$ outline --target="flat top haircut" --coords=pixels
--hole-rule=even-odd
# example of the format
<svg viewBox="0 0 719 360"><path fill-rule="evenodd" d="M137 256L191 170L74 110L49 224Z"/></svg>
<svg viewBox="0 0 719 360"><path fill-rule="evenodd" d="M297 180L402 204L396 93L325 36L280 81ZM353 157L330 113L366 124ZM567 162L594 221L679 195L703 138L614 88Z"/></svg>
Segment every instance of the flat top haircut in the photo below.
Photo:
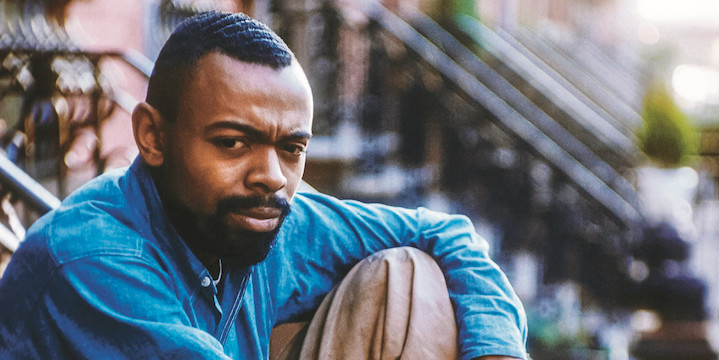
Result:
<svg viewBox="0 0 719 360"><path fill-rule="evenodd" d="M198 60L208 53L218 52L241 61L267 66L277 70L291 65L293 54L283 40L266 25L241 13L225 13L212 11L199 14L185 21L179 25L162 48L149 81L146 102L151 105L168 121L174 122L177 117L179 101L184 87Z"/></svg>

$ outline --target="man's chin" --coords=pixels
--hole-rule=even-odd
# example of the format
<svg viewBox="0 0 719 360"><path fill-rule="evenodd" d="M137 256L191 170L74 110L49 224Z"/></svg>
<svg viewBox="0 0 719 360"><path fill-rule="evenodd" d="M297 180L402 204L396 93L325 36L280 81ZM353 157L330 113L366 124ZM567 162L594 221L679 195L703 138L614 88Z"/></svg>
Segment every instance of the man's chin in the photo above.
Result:
<svg viewBox="0 0 719 360"><path fill-rule="evenodd" d="M192 250L196 254L202 259L212 259L221 258L224 264L245 267L251 266L261 262L266 258L274 244L280 228L286 217L290 212L289 204L283 199L273 197L269 200L260 198L242 198L235 197L224 199L218 203L218 209L215 214L205 215L194 212L179 202L169 201L164 202L171 220L180 235ZM273 217L273 210L266 207L275 207L281 209L279 217ZM238 217L243 214L257 221L238 221Z"/></svg>
<svg viewBox="0 0 719 360"><path fill-rule="evenodd" d="M276 239L279 228L272 231L260 233L252 233L244 232L242 238L234 238L234 236L225 239L224 244L220 245L225 249L218 256L222 258L223 262L231 266L243 267L247 267L255 265L265 260L276 243Z"/></svg>
<svg viewBox="0 0 719 360"><path fill-rule="evenodd" d="M290 207L286 200L275 197L269 199L259 198L251 198L232 197L221 200L218 204L217 215L213 216L208 224L216 224L207 228L208 237L206 249L220 257L225 263L245 267L254 265L263 261L267 256L274 245L281 226L290 211Z"/></svg>
<svg viewBox="0 0 719 360"><path fill-rule="evenodd" d="M224 231L217 232L208 243L208 249L215 253L219 257L227 264L242 267L246 267L258 264L266 258L275 244L277 236L284 219L284 217L274 221L275 226L268 231L257 232L248 230L243 224L231 223L227 217L224 225Z"/></svg>

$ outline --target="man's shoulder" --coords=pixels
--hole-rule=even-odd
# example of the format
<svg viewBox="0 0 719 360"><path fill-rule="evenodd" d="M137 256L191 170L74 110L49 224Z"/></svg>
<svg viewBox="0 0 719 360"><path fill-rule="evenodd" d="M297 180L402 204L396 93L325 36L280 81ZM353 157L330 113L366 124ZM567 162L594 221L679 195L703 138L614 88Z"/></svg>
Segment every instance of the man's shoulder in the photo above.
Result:
<svg viewBox="0 0 719 360"><path fill-rule="evenodd" d="M425 227L438 228L461 226L472 223L466 216L433 210L424 207L410 208L386 204L365 202L349 199L342 200L332 196L316 192L303 192L297 194L293 200L292 212L288 218L291 227L298 229L324 224L334 229L338 229L348 226L354 229L383 228L393 230L406 230L415 232Z"/></svg>
<svg viewBox="0 0 719 360"><path fill-rule="evenodd" d="M349 213L357 215L369 215L378 213L387 214L414 214L418 212L425 212L429 210L422 208L409 208L395 205L373 202L366 202L354 199L340 199L334 196L314 191L308 192L298 192L293 200L294 206L300 209L307 209L314 210L314 213L331 213L335 212L344 213Z"/></svg>
<svg viewBox="0 0 719 360"><path fill-rule="evenodd" d="M388 208L389 209L401 209L381 204L364 202L352 199L341 199L331 195L315 191L304 191L302 192L298 192L293 199L293 205L297 207L306 208L313 208L319 211L345 211L357 208L360 209L364 208L371 209L379 206Z"/></svg>
<svg viewBox="0 0 719 360"><path fill-rule="evenodd" d="M345 224L352 226L372 226L376 225L389 226L405 225L409 223L416 223L420 215L428 210L423 208L413 209L378 203L364 202L352 199L339 199L333 196L316 192L303 192L297 194L293 200L292 211L289 220L296 225L307 223L327 222L334 225Z"/></svg>
<svg viewBox="0 0 719 360"><path fill-rule="evenodd" d="M68 197L63 200L59 209L67 209L77 205L81 205L90 202L88 201L115 203L124 201L123 188L124 183L129 174L129 168L122 168L109 171L89 181L81 186L71 193Z"/></svg>
<svg viewBox="0 0 719 360"><path fill-rule="evenodd" d="M300 192L295 195L292 204L292 216L305 218L328 217L343 215L345 216L357 213L357 209L370 208L375 205L352 200L340 199L331 195L318 192Z"/></svg>
<svg viewBox="0 0 719 360"><path fill-rule="evenodd" d="M142 216L142 212L129 202L122 185L124 171L113 171L91 181L76 191L63 201L60 207L43 216L29 229L26 242L35 243L36 246L43 246L47 248L48 253L61 263L78 257L90 255L94 253L138 253L142 231L137 225L145 222L140 219L132 219Z"/></svg>

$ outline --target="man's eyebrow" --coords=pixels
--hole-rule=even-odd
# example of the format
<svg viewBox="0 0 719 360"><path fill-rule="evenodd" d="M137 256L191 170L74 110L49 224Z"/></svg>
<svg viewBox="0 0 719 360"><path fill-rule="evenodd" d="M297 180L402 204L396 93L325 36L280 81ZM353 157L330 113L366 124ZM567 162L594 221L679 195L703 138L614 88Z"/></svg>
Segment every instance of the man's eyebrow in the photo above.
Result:
<svg viewBox="0 0 719 360"><path fill-rule="evenodd" d="M259 129L251 125L230 121L218 121L207 126L206 131L211 131L217 129L230 129L245 133L247 135L253 138L262 139L267 136ZM307 131L299 130L282 137L282 140L308 140L313 137L312 133Z"/></svg>
<svg viewBox="0 0 719 360"><path fill-rule="evenodd" d="M261 138L265 135L257 128L251 125L247 124L240 123L232 121L219 121L211 124L206 127L204 131L209 132L215 130L228 129L235 130L244 133L250 137Z"/></svg>
<svg viewBox="0 0 719 360"><path fill-rule="evenodd" d="M297 131L295 132L283 137L286 140L310 140L313 136L313 134L309 132L305 131Z"/></svg>

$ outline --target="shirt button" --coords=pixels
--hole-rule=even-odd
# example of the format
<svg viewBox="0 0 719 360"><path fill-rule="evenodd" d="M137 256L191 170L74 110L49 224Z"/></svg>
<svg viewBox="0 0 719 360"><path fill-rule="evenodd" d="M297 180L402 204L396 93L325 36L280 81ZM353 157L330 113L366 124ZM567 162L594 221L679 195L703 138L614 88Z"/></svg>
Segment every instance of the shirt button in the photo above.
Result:
<svg viewBox="0 0 719 360"><path fill-rule="evenodd" d="M201 281L201 285L202 287L206 287L210 286L211 282L211 280L209 276L204 276Z"/></svg>

